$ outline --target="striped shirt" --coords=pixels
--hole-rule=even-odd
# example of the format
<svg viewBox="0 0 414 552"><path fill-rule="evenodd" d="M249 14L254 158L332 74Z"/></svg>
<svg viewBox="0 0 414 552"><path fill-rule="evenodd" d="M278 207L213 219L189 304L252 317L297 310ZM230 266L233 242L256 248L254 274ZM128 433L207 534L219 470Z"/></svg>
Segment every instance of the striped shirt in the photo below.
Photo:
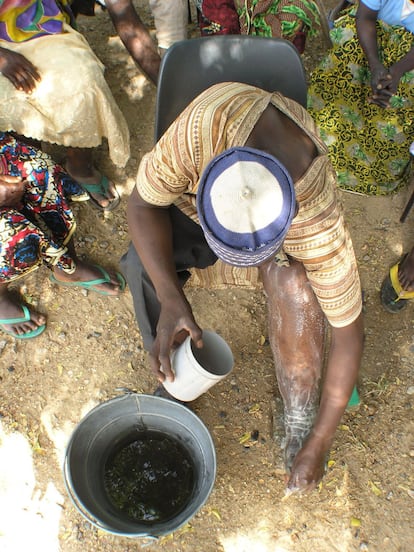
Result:
<svg viewBox="0 0 414 552"><path fill-rule="evenodd" d="M327 155L327 149L317 132L314 121L300 105L276 92L272 93L242 83L221 83L213 86L201 94L190 104L167 130L152 150L143 157L137 174L137 189L144 200L151 204L164 207L174 203L186 214L198 223L195 199L202 172L212 158L231 147L244 145L257 121L270 103L287 116L305 132L315 144L318 153L306 172L294 185L299 208L285 239L283 249L287 255L303 263L310 283L331 326L340 327L348 325L358 317L362 309L361 290L356 260L350 236L344 223L342 207L338 197L336 177Z"/></svg>

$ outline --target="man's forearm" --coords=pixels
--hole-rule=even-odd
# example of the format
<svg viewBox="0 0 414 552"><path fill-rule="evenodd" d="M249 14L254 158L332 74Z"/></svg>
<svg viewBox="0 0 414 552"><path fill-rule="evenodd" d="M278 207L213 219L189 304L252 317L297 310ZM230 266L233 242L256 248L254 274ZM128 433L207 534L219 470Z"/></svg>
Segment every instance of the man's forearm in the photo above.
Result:
<svg viewBox="0 0 414 552"><path fill-rule="evenodd" d="M362 355L363 345L363 330L362 315L350 325L344 328L332 328L331 346L326 373L322 390L319 412L312 431L314 437L326 442L328 449L334 437L337 427L346 408L353 389L356 383Z"/></svg>
<svg viewBox="0 0 414 552"><path fill-rule="evenodd" d="M129 198L127 210L128 228L135 248L153 284L160 302L165 298L169 298L183 294L178 280L173 258L172 231L169 210L145 205L134 190Z"/></svg>

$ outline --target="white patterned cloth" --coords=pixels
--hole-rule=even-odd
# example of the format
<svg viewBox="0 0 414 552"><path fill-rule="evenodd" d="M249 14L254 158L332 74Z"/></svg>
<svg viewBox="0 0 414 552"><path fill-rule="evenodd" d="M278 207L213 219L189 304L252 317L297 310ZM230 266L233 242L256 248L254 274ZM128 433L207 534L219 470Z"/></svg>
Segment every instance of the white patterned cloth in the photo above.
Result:
<svg viewBox="0 0 414 552"><path fill-rule="evenodd" d="M50 35L19 43L8 42L0 40L0 46L21 54L34 64L42 77L31 94L17 90L7 78L0 74L0 130L11 131L40 141L52 143L68 147L93 148L102 144L102 138L107 138L111 160L118 166L125 166L129 158L129 132L127 124L112 94L104 77L104 66L96 56L83 36L66 24L62 34Z"/></svg>

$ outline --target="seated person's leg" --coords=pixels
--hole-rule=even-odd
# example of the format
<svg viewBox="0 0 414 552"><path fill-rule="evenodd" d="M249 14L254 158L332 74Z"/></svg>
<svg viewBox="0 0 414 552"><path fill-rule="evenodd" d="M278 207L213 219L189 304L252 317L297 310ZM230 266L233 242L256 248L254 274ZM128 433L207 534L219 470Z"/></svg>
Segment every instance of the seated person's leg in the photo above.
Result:
<svg viewBox="0 0 414 552"><path fill-rule="evenodd" d="M32 224L20 213L12 208L0 208L0 237L2 245L0 249L0 323L1 329L10 335L21 338L35 337L45 329L46 317L42 314L24 305L10 293L9 286L10 282L32 271L39 263L39 245L40 237L38 229Z"/></svg>
<svg viewBox="0 0 414 552"><path fill-rule="evenodd" d="M13 200L13 196L6 197L0 205L0 237L2 245L0 249L0 325L5 332L15 337L22 338L36 337L45 329L45 316L30 309L13 298L9 291L9 284L29 273L43 264L54 271L51 277L54 283L79 287L107 295L117 295L123 290L125 283L121 275L115 272L108 272L103 268L78 259L75 252L72 239L75 228L73 214L67 202L63 188L63 181L70 178L48 155L26 144L22 144L10 135L0 133L0 157L1 165L0 186L4 184L5 178L12 178L21 183L22 187L18 202Z"/></svg>
<svg viewBox="0 0 414 552"><path fill-rule="evenodd" d="M68 32L37 38L32 41L8 44L9 51L23 57L37 68L39 79L35 81L32 93L26 95L17 90L11 81L0 74L0 114L4 128L10 128L17 134L39 141L52 143L68 148L68 171L79 181L87 186L94 185L92 195L101 208L113 208L118 198L115 190L92 165L92 150L101 144L103 138L107 138L111 160L118 166L125 166L129 156L129 132L127 124L114 99L104 76L103 66L82 36L72 29L68 28ZM90 151L87 157L78 156L76 166L72 152Z"/></svg>

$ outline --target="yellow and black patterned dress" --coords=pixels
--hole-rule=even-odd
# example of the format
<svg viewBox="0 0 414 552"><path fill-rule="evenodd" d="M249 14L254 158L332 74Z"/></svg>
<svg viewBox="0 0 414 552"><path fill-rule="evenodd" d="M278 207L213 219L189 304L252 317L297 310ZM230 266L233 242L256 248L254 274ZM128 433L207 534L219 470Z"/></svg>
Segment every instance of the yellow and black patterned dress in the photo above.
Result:
<svg viewBox="0 0 414 552"><path fill-rule="evenodd" d="M414 71L407 72L401 79L397 93L391 100L390 105L387 109L368 103L368 99L371 94L369 65L358 41L355 20L356 6L351 6L345 14L335 21L335 25L331 32L333 47L311 76L308 98L308 110L319 127L322 138L328 147L330 158L337 173L339 186L343 189L370 195L386 195L399 189L407 182L410 159L409 146L414 140ZM414 35L402 26L392 26L377 20L378 47L385 67L389 67L405 55L414 46Z"/></svg>

